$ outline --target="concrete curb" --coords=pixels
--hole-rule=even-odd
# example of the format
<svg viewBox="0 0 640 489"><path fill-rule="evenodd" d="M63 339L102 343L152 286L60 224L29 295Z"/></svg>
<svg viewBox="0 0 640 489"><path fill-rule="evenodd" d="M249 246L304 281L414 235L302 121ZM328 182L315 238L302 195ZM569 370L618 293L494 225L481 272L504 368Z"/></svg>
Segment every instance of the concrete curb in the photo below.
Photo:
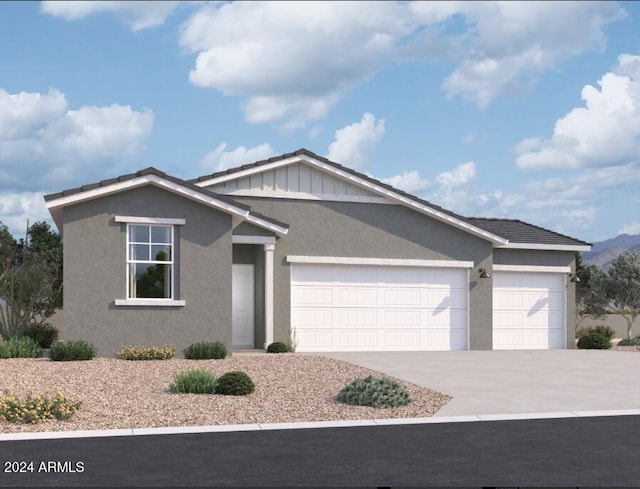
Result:
<svg viewBox="0 0 640 489"><path fill-rule="evenodd" d="M593 411L578 411L502 414L433 417L419 418L398 418L367 420L351 420L308 422L222 425L146 428L76 431L14 433L0 434L0 441L20 441L54 439L87 438L156 435L183 434L193 434L223 432L255 431L349 427L364 427L379 426L446 423L489 421L524 420L616 416L640 415L640 409L627 409L625 410Z"/></svg>

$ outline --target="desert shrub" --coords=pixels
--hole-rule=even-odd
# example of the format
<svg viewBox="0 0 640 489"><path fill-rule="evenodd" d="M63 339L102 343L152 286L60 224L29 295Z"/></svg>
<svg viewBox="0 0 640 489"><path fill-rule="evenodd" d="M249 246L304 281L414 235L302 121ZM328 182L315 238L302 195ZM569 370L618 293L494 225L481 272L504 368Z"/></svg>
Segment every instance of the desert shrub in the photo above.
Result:
<svg viewBox="0 0 640 489"><path fill-rule="evenodd" d="M605 337L609 340L613 339L615 335L615 331L611 327L603 325L599 325L595 326L586 328L582 328L576 332L576 337L580 338L585 335L593 333L601 335Z"/></svg>
<svg viewBox="0 0 640 489"><path fill-rule="evenodd" d="M31 338L42 348L50 348L53 342L57 341L58 335L58 329L48 323L43 323L41 324L33 324L28 327L25 332L26 336Z"/></svg>
<svg viewBox="0 0 640 489"><path fill-rule="evenodd" d="M51 361L70 361L91 360L96 356L97 350L93 345L85 341L79 340L77 341L56 341L51 347L49 357Z"/></svg>
<svg viewBox="0 0 640 489"><path fill-rule="evenodd" d="M175 354L175 348L169 345L165 345L161 347L151 347L129 346L123 346L120 351L116 353L116 358L126 360L165 360L173 358Z"/></svg>
<svg viewBox="0 0 640 489"><path fill-rule="evenodd" d="M410 394L399 384L385 377L377 378L370 375L363 378L357 378L341 389L336 398L337 401L350 405L361 406L368 406L380 408L389 408L407 404L411 402Z"/></svg>
<svg viewBox="0 0 640 489"><path fill-rule="evenodd" d="M623 339L618 342L617 346L636 346L640 345L640 335L638 335L634 337L629 339Z"/></svg>
<svg viewBox="0 0 640 489"><path fill-rule="evenodd" d="M192 370L176 373L174 377L174 382L169 386L169 390L173 393L209 394L214 394L216 390L216 379L213 373L202 369L192 369Z"/></svg>
<svg viewBox="0 0 640 489"><path fill-rule="evenodd" d="M218 380L215 393L225 395L246 395L251 393L255 390L255 385L249 376L245 372L239 371L231 371L222 375Z"/></svg>
<svg viewBox="0 0 640 489"><path fill-rule="evenodd" d="M273 342L268 345L266 352L269 353L285 353L289 351L288 347L285 343L281 342Z"/></svg>
<svg viewBox="0 0 640 489"><path fill-rule="evenodd" d="M183 352L184 357L188 359L193 359L197 360L202 359L224 359L227 355L227 349L224 343L217 341L215 342L200 342L189 345Z"/></svg>
<svg viewBox="0 0 640 489"><path fill-rule="evenodd" d="M0 358L36 358L41 356L41 349L33 339L26 337L16 337L0 342Z"/></svg>
<svg viewBox="0 0 640 489"><path fill-rule="evenodd" d="M17 396L9 393L0 398L0 419L11 422L34 424L51 419L66 420L70 419L73 415L82 405L82 400L79 398L72 398L68 397L59 390L54 395L44 394L35 394L29 393L23 398Z"/></svg>
<svg viewBox="0 0 640 489"><path fill-rule="evenodd" d="M609 349L612 347L611 342L609 338L603 334L595 332L590 332L581 336L577 343L577 348L582 349Z"/></svg>

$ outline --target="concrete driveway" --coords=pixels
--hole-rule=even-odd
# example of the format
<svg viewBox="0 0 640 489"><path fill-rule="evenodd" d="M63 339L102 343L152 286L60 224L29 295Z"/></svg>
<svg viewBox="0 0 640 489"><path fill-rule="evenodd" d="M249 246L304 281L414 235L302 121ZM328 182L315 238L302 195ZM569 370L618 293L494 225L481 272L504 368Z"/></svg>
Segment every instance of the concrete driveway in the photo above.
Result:
<svg viewBox="0 0 640 489"><path fill-rule="evenodd" d="M640 409L640 353L623 351L579 350L552 350L548 351L467 351L445 352L341 352L320 354L362 366L453 396L452 400L438 412L435 416L502 414Z"/></svg>

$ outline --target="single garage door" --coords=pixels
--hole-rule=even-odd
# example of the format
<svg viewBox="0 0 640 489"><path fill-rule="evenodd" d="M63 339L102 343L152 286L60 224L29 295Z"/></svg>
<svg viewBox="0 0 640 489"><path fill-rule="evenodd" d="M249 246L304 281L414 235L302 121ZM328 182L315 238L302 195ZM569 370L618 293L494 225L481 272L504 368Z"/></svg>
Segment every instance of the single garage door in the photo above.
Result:
<svg viewBox="0 0 640 489"><path fill-rule="evenodd" d="M556 349L565 347L565 274L532 272L503 272L495 271L493 277L493 349Z"/></svg>
<svg viewBox="0 0 640 489"><path fill-rule="evenodd" d="M307 264L293 263L291 274L291 320L298 342L297 351L364 351L387 350L467 350L467 333L468 273L466 269L363 265Z"/></svg>

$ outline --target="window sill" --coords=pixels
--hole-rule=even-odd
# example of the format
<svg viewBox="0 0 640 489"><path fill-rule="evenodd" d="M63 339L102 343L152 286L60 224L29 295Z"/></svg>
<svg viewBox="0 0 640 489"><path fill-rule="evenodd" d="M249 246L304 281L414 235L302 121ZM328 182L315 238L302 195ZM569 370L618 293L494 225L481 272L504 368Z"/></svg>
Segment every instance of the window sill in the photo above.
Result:
<svg viewBox="0 0 640 489"><path fill-rule="evenodd" d="M174 307L178 307L185 306L185 300L159 299L116 299L114 302L116 306L151 306Z"/></svg>

